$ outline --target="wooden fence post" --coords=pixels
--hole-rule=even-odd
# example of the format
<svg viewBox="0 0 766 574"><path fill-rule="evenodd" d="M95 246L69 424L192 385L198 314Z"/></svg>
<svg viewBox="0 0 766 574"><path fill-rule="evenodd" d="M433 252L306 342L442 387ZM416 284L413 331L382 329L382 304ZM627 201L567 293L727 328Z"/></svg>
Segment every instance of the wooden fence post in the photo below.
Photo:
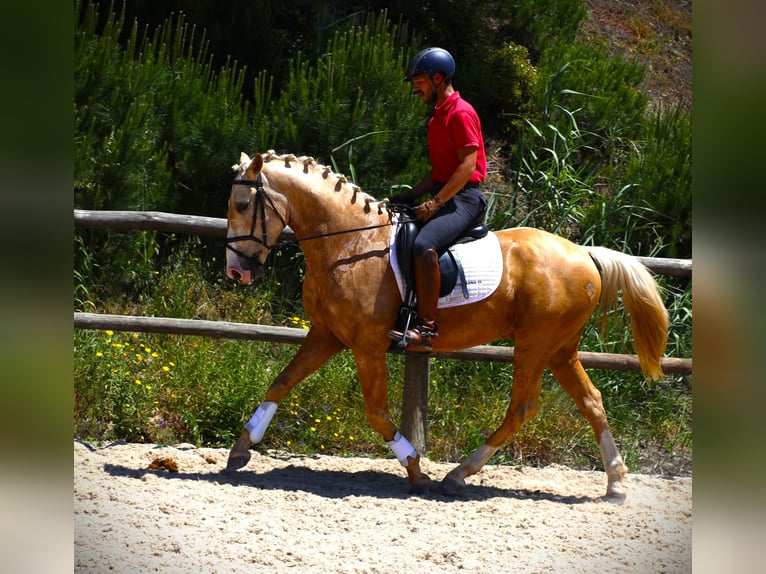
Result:
<svg viewBox="0 0 766 574"><path fill-rule="evenodd" d="M420 455L426 454L428 417L428 403L430 372L430 356L426 353L417 353L405 353L404 386L403 390L402 403L401 432L417 450Z"/></svg>

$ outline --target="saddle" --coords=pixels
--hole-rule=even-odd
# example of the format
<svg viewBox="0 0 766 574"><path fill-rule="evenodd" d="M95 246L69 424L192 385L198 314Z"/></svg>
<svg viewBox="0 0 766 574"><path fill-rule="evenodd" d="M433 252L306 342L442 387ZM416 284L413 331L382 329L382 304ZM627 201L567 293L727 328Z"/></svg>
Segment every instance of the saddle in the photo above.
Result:
<svg viewBox="0 0 766 574"><path fill-rule="evenodd" d="M407 292L414 291L414 263L412 254L414 243L420 228L416 222L409 221L402 224L396 238L396 250L399 264L405 280ZM468 298L464 272L461 264L452 254L448 247L439 257L439 264L441 275L441 287L439 296L442 297L452 292L460 277L465 297ZM465 243L483 238L488 234L489 230L483 222L464 231L450 246Z"/></svg>
<svg viewBox="0 0 766 574"><path fill-rule="evenodd" d="M407 221L402 223L396 237L396 251L398 263L406 286L405 291L404 304L400 310L396 325L396 330L406 331L417 316L417 304L414 279L413 245L421 227L414 221ZM454 289L459 279L462 286L463 296L468 300L469 294L464 270L459 260L453 254L450 247L484 238L489 232L488 227L482 221L465 230L439 257L439 263L441 278L440 297L450 294Z"/></svg>

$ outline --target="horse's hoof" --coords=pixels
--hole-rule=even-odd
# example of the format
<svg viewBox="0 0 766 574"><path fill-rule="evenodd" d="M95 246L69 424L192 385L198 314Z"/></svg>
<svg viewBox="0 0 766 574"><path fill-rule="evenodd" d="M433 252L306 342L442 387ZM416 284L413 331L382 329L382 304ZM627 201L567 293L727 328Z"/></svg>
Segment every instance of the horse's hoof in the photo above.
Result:
<svg viewBox="0 0 766 574"><path fill-rule="evenodd" d="M451 477L448 474L442 481L439 486L439 490L441 494L448 496L455 496L459 494L466 485L463 479Z"/></svg>
<svg viewBox="0 0 766 574"><path fill-rule="evenodd" d="M624 491L620 492L613 492L609 491L605 496L600 499L601 501L611 503L611 504L620 505L624 503L626 499L626 494Z"/></svg>
<svg viewBox="0 0 766 574"><path fill-rule="evenodd" d="M409 490L409 494L419 495L423 495L429 493L433 485L433 481L426 475L422 475L422 478L416 482L411 483Z"/></svg>
<svg viewBox="0 0 766 574"><path fill-rule="evenodd" d="M234 472L242 468L247 465L250 460L251 456L249 452L245 452L244 454L230 454L225 471L226 473Z"/></svg>
<svg viewBox="0 0 766 574"><path fill-rule="evenodd" d="M621 504L625 502L627 496L627 492L621 482L616 481L608 486L606 495L601 500L614 504Z"/></svg>

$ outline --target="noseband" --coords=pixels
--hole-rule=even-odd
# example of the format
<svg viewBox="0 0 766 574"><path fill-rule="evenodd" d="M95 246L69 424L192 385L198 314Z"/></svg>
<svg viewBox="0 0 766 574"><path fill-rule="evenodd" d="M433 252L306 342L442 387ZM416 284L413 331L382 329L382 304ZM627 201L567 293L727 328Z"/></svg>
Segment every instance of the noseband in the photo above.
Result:
<svg viewBox="0 0 766 574"><path fill-rule="evenodd" d="M257 255L248 256L239 250L233 247L232 243L245 240L253 241L262 245L269 251L280 244L269 244L268 240L266 222L265 211L266 207L265 202L267 199L272 209L278 216L284 228L288 226L282 215L276 207L271 197L264 189L263 184L262 176L259 172L255 180L234 179L233 185L246 185L256 188L255 200L251 225L249 234L226 238L226 247L242 258L252 261L256 259ZM254 234L259 210L261 214L261 238Z"/></svg>

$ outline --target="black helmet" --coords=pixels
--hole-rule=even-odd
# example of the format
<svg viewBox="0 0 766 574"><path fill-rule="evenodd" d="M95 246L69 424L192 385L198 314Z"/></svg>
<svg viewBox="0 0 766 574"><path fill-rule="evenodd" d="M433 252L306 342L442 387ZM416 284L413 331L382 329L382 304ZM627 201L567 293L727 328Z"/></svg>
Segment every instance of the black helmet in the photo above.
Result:
<svg viewBox="0 0 766 574"><path fill-rule="evenodd" d="M443 49L436 47L431 47L420 51L412 58L406 72L405 82L411 81L413 77L424 74L430 77L437 73L442 73L451 78L454 74L455 70L455 63L450 53Z"/></svg>

